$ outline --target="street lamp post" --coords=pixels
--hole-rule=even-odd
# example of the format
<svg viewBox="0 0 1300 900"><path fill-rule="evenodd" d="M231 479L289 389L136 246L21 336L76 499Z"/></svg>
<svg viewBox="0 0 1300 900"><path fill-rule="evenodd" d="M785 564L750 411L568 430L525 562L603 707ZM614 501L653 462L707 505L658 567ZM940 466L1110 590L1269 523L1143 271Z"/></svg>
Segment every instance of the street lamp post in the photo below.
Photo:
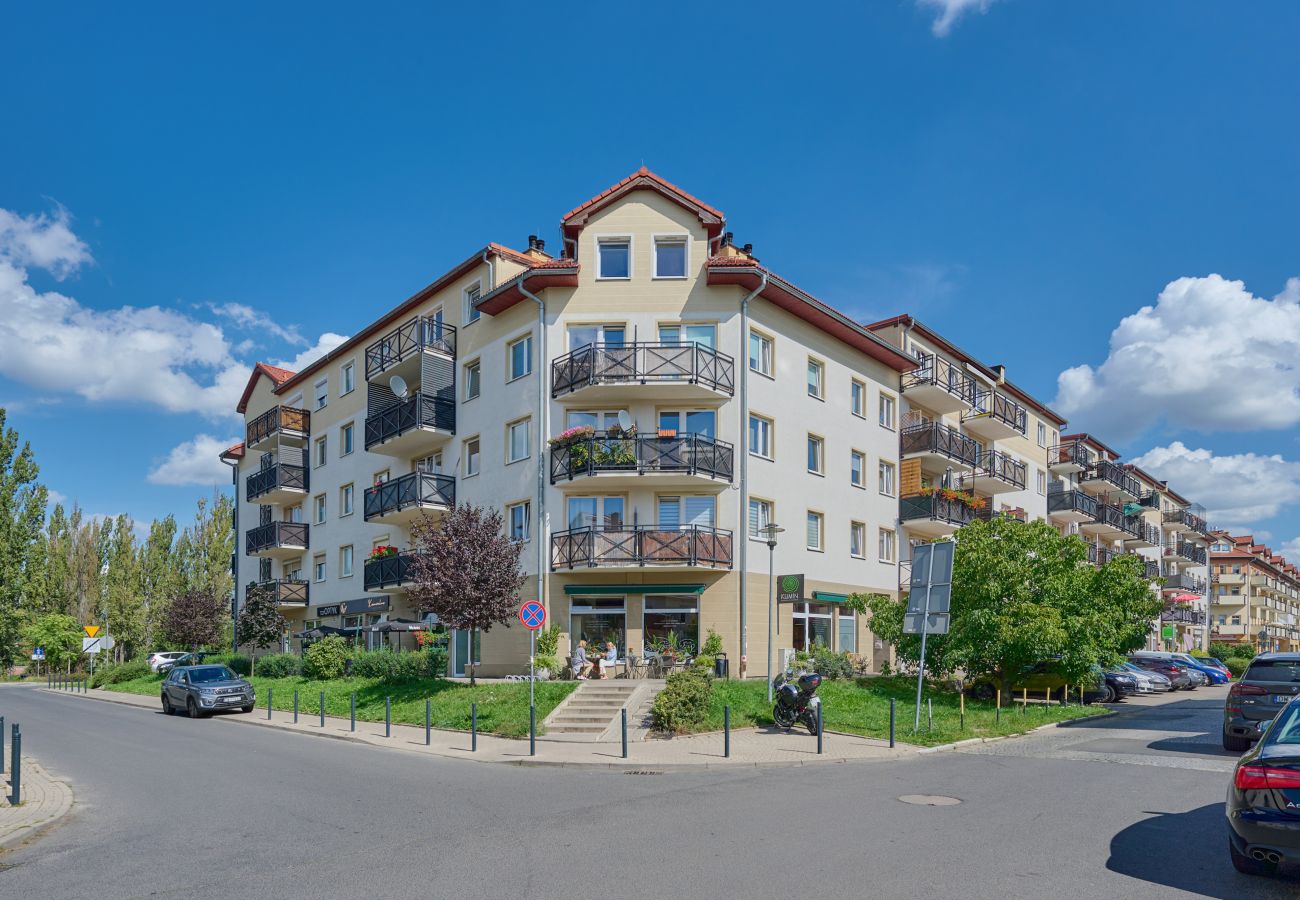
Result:
<svg viewBox="0 0 1300 900"><path fill-rule="evenodd" d="M774 580L774 551L777 543L776 536L785 530L773 522L758 530L765 535L769 553L769 595L767 641L767 664L766 668L767 688L767 698L769 703L773 700L772 671L772 664L774 648L774 629L775 607Z"/></svg>

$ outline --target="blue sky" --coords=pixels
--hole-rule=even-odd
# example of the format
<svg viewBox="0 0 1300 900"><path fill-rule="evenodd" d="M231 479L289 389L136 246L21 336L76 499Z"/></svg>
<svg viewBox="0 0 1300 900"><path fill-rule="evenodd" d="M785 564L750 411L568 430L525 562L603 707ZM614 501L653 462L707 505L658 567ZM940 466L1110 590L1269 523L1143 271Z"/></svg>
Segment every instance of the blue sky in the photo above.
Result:
<svg viewBox="0 0 1300 900"><path fill-rule="evenodd" d="M776 271L863 320L909 311L991 363L1006 363L1011 378L1212 509L1212 521L1261 533L1299 557L1300 283L1297 231L1300 84L1292 66L1300 9L1294 3L1070 3L1041 0L883 0L792 15L788 4L752 4L723 13L693 3L624 8L611 4L453 6L209 5L26 4L10 10L0 164L0 405L36 448L50 487L95 514L184 512L221 475L208 450L241 431L232 409L253 360L290 361L351 333L491 239L517 247L533 232L554 241L559 215L643 164L727 212L731 229Z"/></svg>

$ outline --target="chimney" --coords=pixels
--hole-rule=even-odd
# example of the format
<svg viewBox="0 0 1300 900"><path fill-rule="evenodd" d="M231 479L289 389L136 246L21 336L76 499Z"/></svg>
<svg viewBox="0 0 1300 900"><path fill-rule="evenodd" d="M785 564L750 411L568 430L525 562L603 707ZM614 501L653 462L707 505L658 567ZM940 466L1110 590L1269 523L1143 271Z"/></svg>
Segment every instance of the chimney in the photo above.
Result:
<svg viewBox="0 0 1300 900"><path fill-rule="evenodd" d="M550 255L544 251L545 241L534 234L528 235L528 248L525 254L536 261L545 261L551 259Z"/></svg>
<svg viewBox="0 0 1300 900"><path fill-rule="evenodd" d="M1001 364L997 364L990 367L997 377L997 384L1001 385L1006 382L1005 366Z"/></svg>

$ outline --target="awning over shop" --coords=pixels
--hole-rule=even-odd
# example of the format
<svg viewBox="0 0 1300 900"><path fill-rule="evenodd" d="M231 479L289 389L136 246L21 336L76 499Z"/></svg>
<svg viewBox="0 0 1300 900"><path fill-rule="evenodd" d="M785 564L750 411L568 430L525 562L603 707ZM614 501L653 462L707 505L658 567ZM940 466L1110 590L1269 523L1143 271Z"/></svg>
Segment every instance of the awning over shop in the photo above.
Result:
<svg viewBox="0 0 1300 900"><path fill-rule="evenodd" d="M821 602L842 603L848 600L849 595L840 593L836 593L821 591L813 591L813 599Z"/></svg>
<svg viewBox="0 0 1300 900"><path fill-rule="evenodd" d="M570 596L581 595L585 596L598 595L645 593L662 594L701 594L705 588L705 584L649 584L575 585L571 584L564 587L564 593Z"/></svg>

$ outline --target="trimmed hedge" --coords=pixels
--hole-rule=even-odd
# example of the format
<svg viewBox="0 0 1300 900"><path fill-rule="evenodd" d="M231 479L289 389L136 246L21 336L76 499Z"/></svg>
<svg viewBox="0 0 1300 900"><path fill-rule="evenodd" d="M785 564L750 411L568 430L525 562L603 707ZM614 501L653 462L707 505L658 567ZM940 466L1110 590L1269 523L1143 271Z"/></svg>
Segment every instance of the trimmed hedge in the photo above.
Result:
<svg viewBox="0 0 1300 900"><path fill-rule="evenodd" d="M115 665L97 667L90 681L90 687L95 688L110 684L114 684L146 677L151 674L151 670L146 660L140 659Z"/></svg>
<svg viewBox="0 0 1300 900"><path fill-rule="evenodd" d="M294 654L280 653L258 658L256 665L256 673L259 677L276 678L294 677L302 674L302 660Z"/></svg>
<svg viewBox="0 0 1300 900"><path fill-rule="evenodd" d="M656 696L652 709L652 717L656 728L660 730L681 733L699 729L708 716L713 687L711 675L705 669L692 667L669 675L665 688Z"/></svg>
<svg viewBox="0 0 1300 900"><path fill-rule="evenodd" d="M1243 674L1250 664L1251 660L1237 656L1222 660L1231 673L1236 678L1240 678Z"/></svg>
<svg viewBox="0 0 1300 900"><path fill-rule="evenodd" d="M446 673L447 653L445 648L436 646L419 651L398 652L388 649L361 652L352 656L351 675L366 678L377 678L389 681L427 677L444 677Z"/></svg>
<svg viewBox="0 0 1300 900"><path fill-rule="evenodd" d="M302 668L302 675L312 679L333 679L342 677L345 671L346 662L349 657L349 646L340 636L329 636L312 644L305 652Z"/></svg>

